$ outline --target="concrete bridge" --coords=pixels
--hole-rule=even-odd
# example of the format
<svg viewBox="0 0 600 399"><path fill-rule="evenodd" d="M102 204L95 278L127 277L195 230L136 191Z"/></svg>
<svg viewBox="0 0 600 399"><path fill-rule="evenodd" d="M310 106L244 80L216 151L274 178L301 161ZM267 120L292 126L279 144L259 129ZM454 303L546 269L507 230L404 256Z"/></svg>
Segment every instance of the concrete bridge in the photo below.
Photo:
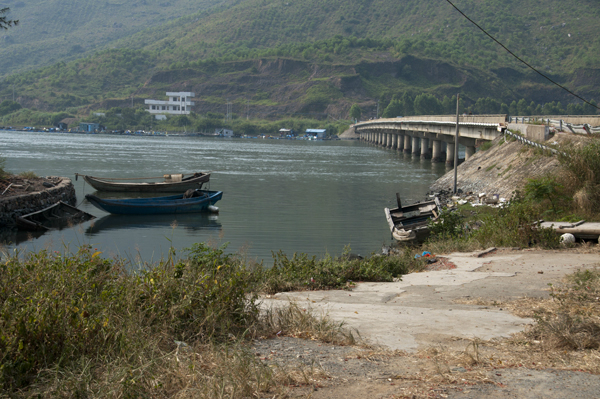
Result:
<svg viewBox="0 0 600 399"><path fill-rule="evenodd" d="M359 135L361 140L388 148L409 153L434 162L445 162L452 166L454 162L454 147L456 128L456 116L446 115L444 116L421 116L373 120L361 122L354 125L355 133ZM506 127L507 115L479 115L475 116L461 116L459 120L459 144L465 146L465 158L467 159L476 152L476 145L484 141L490 141L501 135Z"/></svg>

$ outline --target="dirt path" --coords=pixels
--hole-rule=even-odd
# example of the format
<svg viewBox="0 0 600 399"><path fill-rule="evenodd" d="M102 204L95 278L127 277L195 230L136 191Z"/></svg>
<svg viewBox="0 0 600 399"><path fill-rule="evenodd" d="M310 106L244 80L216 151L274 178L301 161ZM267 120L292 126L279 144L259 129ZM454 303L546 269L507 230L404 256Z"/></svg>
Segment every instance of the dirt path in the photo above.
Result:
<svg viewBox="0 0 600 399"><path fill-rule="evenodd" d="M554 358L534 347L518 346L513 338L533 320L512 314L510 304L523 297L545 299L550 294L547 285L578 269L594 267L600 263L599 250L597 246L583 249L560 251L524 251L502 250L480 257L469 254L451 254L446 262L457 267L412 274L395 283L361 283L352 291L322 291L280 294L265 301L265 306L277 306L291 300L302 306L326 313L335 320L343 321L351 328L355 328L372 347L368 348L337 347L316 342L290 338L278 338L258 341L255 351L264 361L284 367L301 364L306 374L290 390L290 395L296 397L360 399L368 398L596 398L600 389L600 376L577 370L577 356L587 356L591 370L600 370L600 356L598 351Z"/></svg>

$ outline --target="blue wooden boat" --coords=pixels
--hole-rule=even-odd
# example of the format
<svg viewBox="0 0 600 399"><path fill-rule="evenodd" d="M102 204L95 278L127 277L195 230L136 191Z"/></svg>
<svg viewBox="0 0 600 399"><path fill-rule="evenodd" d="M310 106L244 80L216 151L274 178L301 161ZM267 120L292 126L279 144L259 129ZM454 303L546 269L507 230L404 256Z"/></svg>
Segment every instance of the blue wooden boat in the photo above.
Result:
<svg viewBox="0 0 600 399"><path fill-rule="evenodd" d="M222 191L194 190L194 196L187 198L188 192L193 190L188 190L185 194L162 197L141 198L129 199L103 199L88 193L85 197L90 203L100 209L110 213L117 214L133 215L138 214L172 214L191 213L207 211L218 211L214 204L222 198Z"/></svg>

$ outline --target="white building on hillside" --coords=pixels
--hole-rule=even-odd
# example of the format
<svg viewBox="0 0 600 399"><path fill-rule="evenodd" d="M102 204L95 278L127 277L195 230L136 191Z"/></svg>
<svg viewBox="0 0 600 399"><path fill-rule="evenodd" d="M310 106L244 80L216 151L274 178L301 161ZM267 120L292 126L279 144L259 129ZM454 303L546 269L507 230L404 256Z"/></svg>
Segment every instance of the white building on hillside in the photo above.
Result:
<svg viewBox="0 0 600 399"><path fill-rule="evenodd" d="M177 115L190 114L191 108L195 104L190 100L196 95L192 92L165 92L169 99L167 101L146 99L144 103L150 107L146 110L152 114L170 114Z"/></svg>

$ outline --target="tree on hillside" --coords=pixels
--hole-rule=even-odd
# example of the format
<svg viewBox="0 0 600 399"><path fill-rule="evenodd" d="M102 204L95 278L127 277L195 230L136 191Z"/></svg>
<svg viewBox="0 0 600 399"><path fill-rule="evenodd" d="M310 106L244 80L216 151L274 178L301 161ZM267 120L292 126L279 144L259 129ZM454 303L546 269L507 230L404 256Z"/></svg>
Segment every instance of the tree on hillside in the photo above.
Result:
<svg viewBox="0 0 600 399"><path fill-rule="evenodd" d="M356 104L353 104L350 109L349 111L349 115L352 119L357 120L361 117L362 113L362 111L360 107Z"/></svg>
<svg viewBox="0 0 600 399"><path fill-rule="evenodd" d="M438 115L442 114L442 105L440 101L434 96L430 94L423 93L415 97L414 104L414 110L417 115Z"/></svg>
<svg viewBox="0 0 600 399"><path fill-rule="evenodd" d="M401 103L400 102L400 101L395 98L390 101L390 102L383 112L383 117L386 118L394 118L400 116L402 116L403 112L403 108Z"/></svg>
<svg viewBox="0 0 600 399"><path fill-rule="evenodd" d="M5 30L12 26L14 26L18 25L19 21L17 20L10 20L6 15L9 11L10 9L6 7L7 8L4 8L0 9L0 29L4 29Z"/></svg>

